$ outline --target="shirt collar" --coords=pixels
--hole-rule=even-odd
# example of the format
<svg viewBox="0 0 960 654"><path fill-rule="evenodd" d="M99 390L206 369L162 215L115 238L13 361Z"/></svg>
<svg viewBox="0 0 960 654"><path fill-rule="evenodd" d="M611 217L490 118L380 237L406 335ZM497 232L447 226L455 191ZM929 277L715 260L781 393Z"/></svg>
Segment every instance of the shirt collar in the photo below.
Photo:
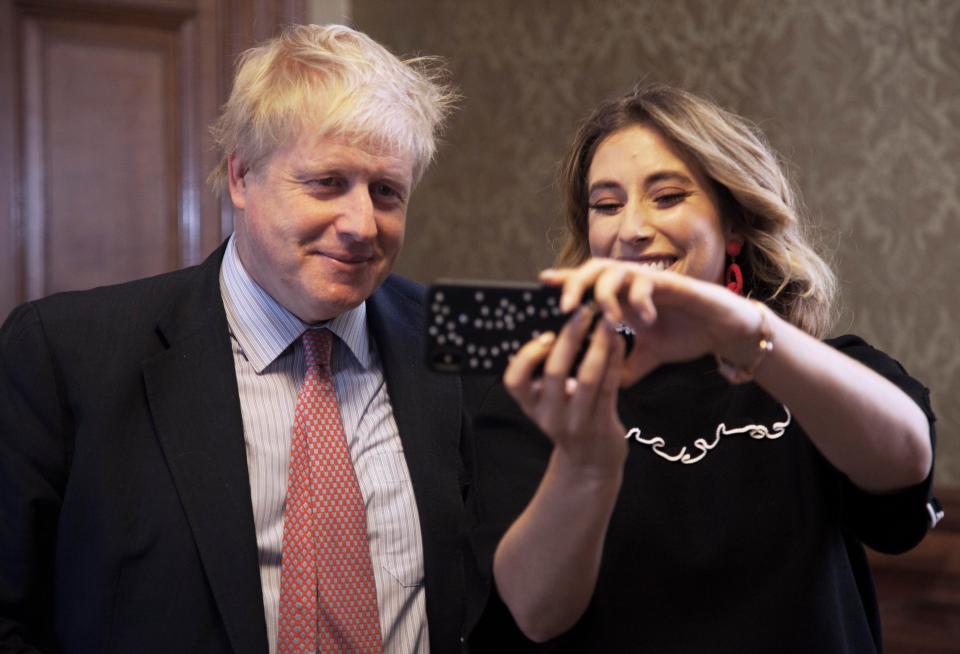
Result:
<svg viewBox="0 0 960 654"><path fill-rule="evenodd" d="M305 323L280 304L250 277L239 258L235 242L235 235L231 235L223 260L220 273L220 288L230 330L236 338L244 354L259 374L307 330L318 326ZM365 370L370 367L371 361L370 345L366 327L366 305L364 301L358 306L335 317L323 325L337 335Z"/></svg>

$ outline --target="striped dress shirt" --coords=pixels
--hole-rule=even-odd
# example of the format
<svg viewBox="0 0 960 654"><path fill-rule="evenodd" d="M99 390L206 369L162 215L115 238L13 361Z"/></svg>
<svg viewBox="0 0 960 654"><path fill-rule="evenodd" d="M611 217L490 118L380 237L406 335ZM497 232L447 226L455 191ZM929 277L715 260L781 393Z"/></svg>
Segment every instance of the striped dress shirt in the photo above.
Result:
<svg viewBox="0 0 960 654"><path fill-rule="evenodd" d="M429 651L425 605L422 540L417 509L399 435L376 347L368 332L365 303L325 323L335 335L331 366L348 447L365 504L371 558L374 572L385 653L425 653ZM278 623L283 524L291 435L297 399L307 369L300 335L309 327L279 304L249 276L240 261L232 235L224 257L220 275L220 287L229 326L239 392L256 531L267 632L271 654L275 654Z"/></svg>

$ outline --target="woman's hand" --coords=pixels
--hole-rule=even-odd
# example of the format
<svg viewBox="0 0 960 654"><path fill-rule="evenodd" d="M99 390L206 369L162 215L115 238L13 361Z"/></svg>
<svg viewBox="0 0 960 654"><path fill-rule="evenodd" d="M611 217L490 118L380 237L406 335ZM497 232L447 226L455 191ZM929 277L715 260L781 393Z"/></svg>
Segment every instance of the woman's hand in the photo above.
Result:
<svg viewBox="0 0 960 654"><path fill-rule="evenodd" d="M576 269L545 271L541 278L545 283L564 286L560 307L564 312L576 307L587 288L593 288L594 300L608 321L625 323L635 330L635 346L624 366L621 383L629 385L660 364L686 360L712 353L742 368L757 361L759 337L764 319L774 347L756 370L755 381L771 395L786 404L825 458L864 491L878 493L893 492L921 482L929 472L932 456L927 418L916 404L890 381L765 310L765 316L749 301L718 285L673 273L652 271L635 263L594 258Z"/></svg>
<svg viewBox="0 0 960 654"><path fill-rule="evenodd" d="M560 308L566 312L577 306L588 289L593 288L593 299L608 322L626 324L635 331L634 346L622 371L621 383L628 386L661 364L688 360L712 353L734 362L754 360L760 315L752 303L721 286L671 272L653 271L636 263L595 257L576 269L547 270L540 276L543 282L552 285L564 285Z"/></svg>
<svg viewBox="0 0 960 654"><path fill-rule="evenodd" d="M592 332L586 352L574 376L570 376L576 357L589 333L596 312L589 305L580 308L557 335L548 333L526 344L513 358L504 375L504 385L524 411L555 444L555 457L562 459L561 465L589 474L595 472L601 475L622 469L627 450L624 427L617 415L617 396L624 353L624 343L611 324L604 320L598 321ZM533 377L542 365L543 378Z"/></svg>
<svg viewBox="0 0 960 654"><path fill-rule="evenodd" d="M591 331L595 309L583 306L557 335L546 334L524 346L513 358L504 375L504 384L521 408L555 444L546 471L532 500L502 538L494 557L494 576L498 591L523 633L539 643L567 630L581 617L591 598L599 570L607 528L620 489L627 452L626 432L617 414L617 397L625 347L622 339L608 322L600 320ZM591 338L584 356L572 378L571 370L588 332ZM534 377L541 365L543 377Z"/></svg>
<svg viewBox="0 0 960 654"><path fill-rule="evenodd" d="M548 334L527 344L515 356L504 375L504 384L525 412L556 445L535 496L503 537L494 556L494 576L497 589L523 633L540 642L567 630L584 614L596 585L607 528L619 493L628 446L616 407L618 384L629 384L661 364L686 360L712 353L738 365L756 361L762 315L752 303L721 286L668 272L653 271L634 263L595 258L576 269L545 271L543 282L564 287L560 308L567 312L578 306L585 291L592 287L595 305L581 308L556 337ZM865 491L888 492L919 482L928 473L931 454L925 415L904 393L879 375L765 310L770 337L776 345L757 370L756 382L774 397L787 404L825 458ZM593 332L585 357L573 379L568 375L596 310L604 316ZM636 331L634 349L625 361L622 340L610 325L624 322ZM540 364L545 372L541 380L533 377Z"/></svg>

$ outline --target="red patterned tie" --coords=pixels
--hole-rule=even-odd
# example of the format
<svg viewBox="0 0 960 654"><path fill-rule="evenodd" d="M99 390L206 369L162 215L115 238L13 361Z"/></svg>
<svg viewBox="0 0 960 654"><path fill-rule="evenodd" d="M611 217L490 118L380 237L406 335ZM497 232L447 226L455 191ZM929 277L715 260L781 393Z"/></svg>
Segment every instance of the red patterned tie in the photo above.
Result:
<svg viewBox="0 0 960 654"><path fill-rule="evenodd" d="M376 591L367 535L365 506L348 450L329 364L332 339L329 329L305 331L303 340L308 370L298 398L294 422L284 522L277 654L299 654L319 652L381 653L382 647Z"/></svg>

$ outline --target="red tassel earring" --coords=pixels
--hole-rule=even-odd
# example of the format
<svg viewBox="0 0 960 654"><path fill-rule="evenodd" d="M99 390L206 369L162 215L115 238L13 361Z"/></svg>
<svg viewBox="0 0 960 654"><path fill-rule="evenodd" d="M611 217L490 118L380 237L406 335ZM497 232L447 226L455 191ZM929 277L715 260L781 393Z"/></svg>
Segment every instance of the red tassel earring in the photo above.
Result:
<svg viewBox="0 0 960 654"><path fill-rule="evenodd" d="M743 295L743 276L741 268L736 262L736 257L741 253L742 247L742 242L735 240L729 240L726 245L726 253L732 258L726 270L726 287L739 295Z"/></svg>

